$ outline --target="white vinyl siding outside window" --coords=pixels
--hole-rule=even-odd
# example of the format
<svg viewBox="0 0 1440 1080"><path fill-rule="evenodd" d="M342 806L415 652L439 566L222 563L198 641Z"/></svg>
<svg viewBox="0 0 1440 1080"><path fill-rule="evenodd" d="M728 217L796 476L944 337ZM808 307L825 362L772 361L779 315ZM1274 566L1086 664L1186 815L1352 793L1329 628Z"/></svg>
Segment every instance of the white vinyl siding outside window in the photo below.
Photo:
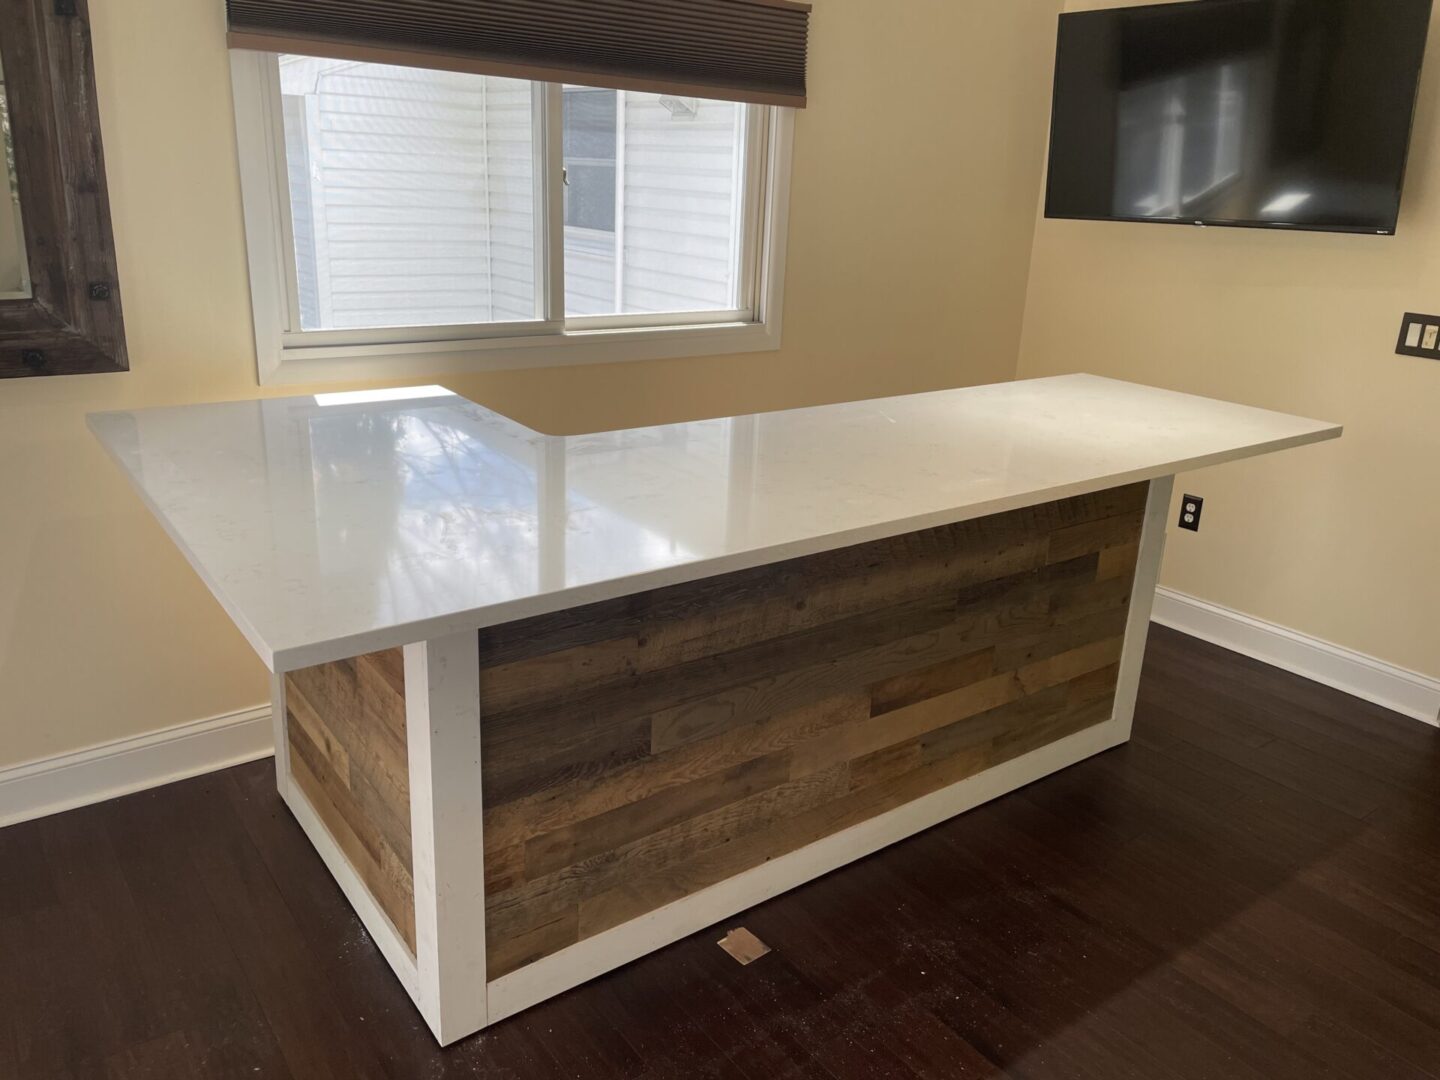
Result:
<svg viewBox="0 0 1440 1080"><path fill-rule="evenodd" d="M505 78L328 59L236 52L232 56L261 381L266 383L395 376L504 367L743 352L777 347L790 116L788 110L646 93L532 83Z"/></svg>
<svg viewBox="0 0 1440 1080"><path fill-rule="evenodd" d="M532 90L530 83L498 78L352 62L286 56L279 59L280 85L300 331L473 324L536 319Z"/></svg>

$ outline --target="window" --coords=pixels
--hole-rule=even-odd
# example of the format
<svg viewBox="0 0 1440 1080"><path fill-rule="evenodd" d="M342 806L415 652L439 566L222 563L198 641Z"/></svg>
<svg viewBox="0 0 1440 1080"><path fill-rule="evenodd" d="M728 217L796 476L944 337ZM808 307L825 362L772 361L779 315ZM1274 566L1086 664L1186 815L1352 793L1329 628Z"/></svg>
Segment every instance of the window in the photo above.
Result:
<svg viewBox="0 0 1440 1080"><path fill-rule="evenodd" d="M778 347L780 264L788 162L789 110L659 94L529 82L492 76L313 57L237 52L232 56L261 381L310 381L514 366L724 353Z"/></svg>
<svg viewBox="0 0 1440 1080"><path fill-rule="evenodd" d="M537 319L533 103L531 84L508 79L344 61L283 56L278 61L290 227L300 332L502 323Z"/></svg>
<svg viewBox="0 0 1440 1080"><path fill-rule="evenodd" d="M565 224L567 228L584 229L612 234L616 231L616 211L619 92L567 86L564 91L563 136L565 200Z"/></svg>

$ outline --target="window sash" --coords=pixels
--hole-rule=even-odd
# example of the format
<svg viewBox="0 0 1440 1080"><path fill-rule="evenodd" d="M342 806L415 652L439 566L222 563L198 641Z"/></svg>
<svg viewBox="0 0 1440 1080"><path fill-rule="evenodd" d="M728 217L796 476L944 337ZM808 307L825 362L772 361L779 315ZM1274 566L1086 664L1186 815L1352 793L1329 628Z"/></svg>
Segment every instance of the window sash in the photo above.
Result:
<svg viewBox="0 0 1440 1080"><path fill-rule="evenodd" d="M741 227L731 241L739 246L736 274L737 306L728 310L564 317L563 130L563 84L534 84L540 104L532 111L538 149L535 215L545 243L536 250L537 317L534 321L348 330L299 330L297 277L287 171L278 54L232 50L231 61L259 379L262 385L406 377L510 368L723 355L779 349L793 118L791 109L754 106L747 110L740 171Z"/></svg>
<svg viewBox="0 0 1440 1080"><path fill-rule="evenodd" d="M740 148L740 226L733 235L736 307L725 309L567 317L565 313L565 258L563 120L563 84L532 82L533 149L536 155L534 208L535 228L536 316L534 320L327 330L302 330L293 210L287 193L289 181L278 53L264 54L264 108L273 156L273 180L279 199L280 246L285 268L281 342L284 349L327 349L350 346L389 346L445 342L480 342L500 338L524 338L594 330L753 323L759 320L756 292L764 246L762 240L765 158L773 108L749 105L743 112L746 126Z"/></svg>

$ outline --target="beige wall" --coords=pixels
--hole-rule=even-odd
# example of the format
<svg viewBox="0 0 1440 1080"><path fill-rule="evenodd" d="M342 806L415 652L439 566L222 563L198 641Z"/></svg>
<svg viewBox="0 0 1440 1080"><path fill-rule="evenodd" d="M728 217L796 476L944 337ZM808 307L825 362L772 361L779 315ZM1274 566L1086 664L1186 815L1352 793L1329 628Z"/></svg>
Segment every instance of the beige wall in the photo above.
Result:
<svg viewBox="0 0 1440 1080"><path fill-rule="evenodd" d="M267 695L263 668L83 428L87 411L257 396L221 3L195 0L105 0L91 4L102 117L132 366L130 374L0 382L0 766L262 703ZM1043 143L1052 19L1061 0L818 0L814 17L812 107L798 117L784 350L755 356L492 374L448 383L487 403L547 429L594 429L905 392L1010 378L1018 345Z"/></svg>
<svg viewBox="0 0 1440 1080"><path fill-rule="evenodd" d="M1343 422L1347 435L1338 442L1184 477L1177 488L1207 497L1202 533L1172 532L1161 583L1430 675L1440 672L1440 363L1393 355L1403 311L1440 311L1440 36L1432 32L1398 236L1374 237L1041 220L1037 228L1018 375L1024 377L1083 370ZM1067 9L1113 6L1071 1Z"/></svg>

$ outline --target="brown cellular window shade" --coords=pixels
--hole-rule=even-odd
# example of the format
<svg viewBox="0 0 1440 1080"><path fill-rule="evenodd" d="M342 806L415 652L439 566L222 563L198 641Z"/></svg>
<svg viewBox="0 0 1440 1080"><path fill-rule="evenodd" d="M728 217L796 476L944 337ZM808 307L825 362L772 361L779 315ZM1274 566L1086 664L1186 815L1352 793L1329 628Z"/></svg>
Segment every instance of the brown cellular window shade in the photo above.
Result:
<svg viewBox="0 0 1440 1080"><path fill-rule="evenodd" d="M810 5L792 0L227 0L230 47L481 73L552 82L562 82L803 108L806 95L806 53Z"/></svg>

